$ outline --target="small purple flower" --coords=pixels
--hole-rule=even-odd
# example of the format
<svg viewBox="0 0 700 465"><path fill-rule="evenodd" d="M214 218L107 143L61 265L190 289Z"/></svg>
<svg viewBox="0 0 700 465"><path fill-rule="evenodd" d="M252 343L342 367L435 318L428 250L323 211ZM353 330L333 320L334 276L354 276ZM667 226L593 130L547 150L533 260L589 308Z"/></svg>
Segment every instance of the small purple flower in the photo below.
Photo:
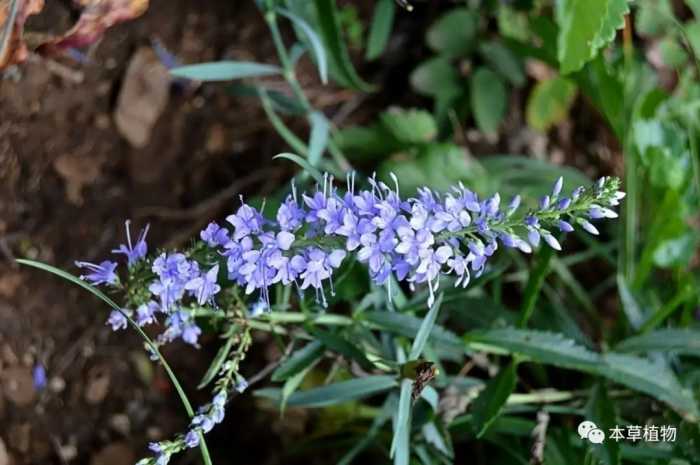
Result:
<svg viewBox="0 0 700 465"><path fill-rule="evenodd" d="M201 334L201 330L196 324L192 322L187 322L184 326L182 330L182 340L187 343L196 347L198 346L198 339Z"/></svg>
<svg viewBox="0 0 700 465"><path fill-rule="evenodd" d="M193 448L198 446L199 444L199 435L196 431L192 430L185 435L184 439L185 445L189 448Z"/></svg>
<svg viewBox="0 0 700 465"><path fill-rule="evenodd" d="M42 364L38 363L33 367L32 373L34 388L38 391L42 390L46 387L47 383L47 377L45 369Z"/></svg>
<svg viewBox="0 0 700 465"><path fill-rule="evenodd" d="M563 177L559 177L555 183L553 187L552 193L552 197L555 198L560 194L563 186Z"/></svg>
<svg viewBox="0 0 700 465"><path fill-rule="evenodd" d="M81 275L80 279L85 280L95 285L105 284L112 285L116 285L119 279L115 271L117 267L117 263L109 260L104 260L99 265L82 261L76 261L75 265L80 268L89 270L91 272L86 275Z"/></svg>
<svg viewBox="0 0 700 465"><path fill-rule="evenodd" d="M126 329L127 325L128 325L128 321L123 311L112 310L106 323L111 326L112 330L115 331L122 329Z"/></svg>
<svg viewBox="0 0 700 465"><path fill-rule="evenodd" d="M239 393L242 393L247 389L249 385L246 379L242 378L239 378L235 386L235 390Z"/></svg>
<svg viewBox="0 0 700 465"><path fill-rule="evenodd" d="M559 220L558 225L559 230L563 232L568 233L574 231L574 229L572 225L571 224L564 220Z"/></svg>
<svg viewBox="0 0 700 465"><path fill-rule="evenodd" d="M127 239L127 244L121 244L118 249L112 250L112 253L125 255L127 258L127 264L129 267L146 256L148 248L147 247L146 238L149 228L148 224L141 232L135 245L132 245L130 233L130 220L127 220L125 224Z"/></svg>
<svg viewBox="0 0 700 465"><path fill-rule="evenodd" d="M552 249L559 251L561 251L561 246L555 237L550 233L542 229L541 233L544 240Z"/></svg>
<svg viewBox="0 0 700 465"><path fill-rule="evenodd" d="M264 221L261 214L255 209L246 204L242 204L236 213L227 217L226 220L235 227L235 231L233 236L233 240L239 240L246 236L260 232L262 228Z"/></svg>
<svg viewBox="0 0 700 465"><path fill-rule="evenodd" d="M219 265L217 264L212 267L207 273L192 279L185 284L185 289L195 296L199 305L204 305L212 301L214 296L222 289L217 282L219 269Z"/></svg>
<svg viewBox="0 0 700 465"><path fill-rule="evenodd" d="M566 210L571 204L571 199L566 197L561 199L557 202L557 209L560 210Z"/></svg>
<svg viewBox="0 0 700 465"><path fill-rule="evenodd" d="M136 310L136 323L140 326L144 326L150 324L157 322L156 321L155 313L160 309L157 303L153 301L148 301L150 302L140 305Z"/></svg>
<svg viewBox="0 0 700 465"><path fill-rule="evenodd" d="M583 229L593 235L599 235L599 232L597 228L592 224L588 221L582 218L578 218L579 225L580 223L583 228Z"/></svg>
<svg viewBox="0 0 700 465"><path fill-rule="evenodd" d="M200 238L204 241L211 247L224 246L229 240L229 231L225 228L223 228L216 223L211 221L205 230L201 231Z"/></svg>

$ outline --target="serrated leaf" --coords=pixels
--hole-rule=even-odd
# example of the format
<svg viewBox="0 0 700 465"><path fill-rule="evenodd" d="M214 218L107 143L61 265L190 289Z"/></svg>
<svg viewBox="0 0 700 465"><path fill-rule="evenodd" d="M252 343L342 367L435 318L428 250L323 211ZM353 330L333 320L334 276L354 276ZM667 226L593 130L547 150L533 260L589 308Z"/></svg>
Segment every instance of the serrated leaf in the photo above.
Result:
<svg viewBox="0 0 700 465"><path fill-rule="evenodd" d="M470 52L474 45L478 29L479 15L475 12L466 8L456 8L447 12L434 23L428 30L426 36L426 41L432 49L446 56L453 57L463 56Z"/></svg>
<svg viewBox="0 0 700 465"><path fill-rule="evenodd" d="M217 62L213 62L190 65L174 68L170 72L173 76L200 81L226 81L245 78L267 76L281 73L281 69L276 66L265 64L251 62L235 61L221 61Z"/></svg>
<svg viewBox="0 0 700 465"><path fill-rule="evenodd" d="M328 67L326 53L320 39L316 33L304 19L287 10L279 9L278 12L293 22L304 34L308 40L311 46L322 83L326 84L328 80Z"/></svg>
<svg viewBox="0 0 700 465"><path fill-rule="evenodd" d="M558 56L561 72L565 74L580 70L586 62L593 58L597 49L592 46L602 28L605 20L609 0L566 0L559 3L557 18L559 23L558 50Z"/></svg>
<svg viewBox="0 0 700 465"><path fill-rule="evenodd" d="M526 119L529 126L540 131L546 131L553 126L563 121L567 116L576 96L576 85L571 81L565 78L559 77L538 82L530 93L526 108Z"/></svg>
<svg viewBox="0 0 700 465"><path fill-rule="evenodd" d="M648 352L674 353L686 355L700 356L700 331L691 329L675 328L666 328L657 330L644 334L631 337L622 341L614 347L617 352L639 353Z"/></svg>
<svg viewBox="0 0 700 465"><path fill-rule="evenodd" d="M496 134L505 114L507 107L507 95L505 83L499 75L487 68L481 67L476 70L470 82L470 91L472 111L477 125L481 131L491 134Z"/></svg>
<svg viewBox="0 0 700 465"><path fill-rule="evenodd" d="M511 362L507 367L503 368L494 378L487 382L486 387L482 390L474 401L472 412L475 424L475 428L477 437L483 436L498 416L505 405L506 401L515 388L517 380L517 363Z"/></svg>
<svg viewBox="0 0 700 465"><path fill-rule="evenodd" d="M424 349L426 343L434 327L435 323L443 298L443 294L441 293L424 318L420 326L412 345L409 355L409 360L415 360L420 357Z"/></svg>
<svg viewBox="0 0 700 465"><path fill-rule="evenodd" d="M289 397L287 406L307 407L311 408L324 407L364 398L390 389L397 386L396 377L381 375L373 375L362 378L358 378L296 392ZM281 398L281 389L268 388L256 391L255 396L264 397L279 402Z"/></svg>
<svg viewBox="0 0 700 465"><path fill-rule="evenodd" d="M602 383L598 383L592 388L590 397L586 407L586 419L594 423L601 429L606 432L618 424L616 416L616 404L608 397L606 386ZM618 465L621 459L620 446L617 441L611 440L607 440L600 444L588 444L594 455L601 461L603 465Z"/></svg>
<svg viewBox="0 0 700 465"><path fill-rule="evenodd" d="M624 26L624 18L630 11L628 0L608 0L607 9L601 28L596 35L593 41L593 47L596 51L601 48L604 47L615 38L617 31Z"/></svg>
<svg viewBox="0 0 700 465"><path fill-rule="evenodd" d="M518 354L536 362L577 370L596 375L605 377L630 388L647 394L670 405L680 414L687 419L694 420L699 416L697 405L691 393L680 384L676 376L666 365L646 359L622 354L611 353L601 354L591 351L560 335L541 331L508 328L469 333L465 337L468 346L475 350L483 350L488 352Z"/></svg>
<svg viewBox="0 0 700 465"><path fill-rule="evenodd" d="M323 344L319 341L313 341L302 348L292 353L288 359L281 363L279 367L274 371L271 377L272 381L283 381L300 372L310 365L317 357L323 353Z"/></svg>
<svg viewBox="0 0 700 465"><path fill-rule="evenodd" d="M379 0L376 4L369 33L366 54L367 60L373 60L379 57L385 49L390 36L394 21L396 6L394 0Z"/></svg>

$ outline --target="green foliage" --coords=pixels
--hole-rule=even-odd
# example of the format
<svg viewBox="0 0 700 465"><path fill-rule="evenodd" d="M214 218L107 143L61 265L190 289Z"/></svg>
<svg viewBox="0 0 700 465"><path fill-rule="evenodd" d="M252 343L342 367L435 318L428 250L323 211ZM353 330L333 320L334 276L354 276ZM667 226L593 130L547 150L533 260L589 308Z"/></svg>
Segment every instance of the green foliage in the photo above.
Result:
<svg viewBox="0 0 700 465"><path fill-rule="evenodd" d="M478 127L485 133L496 133L500 124L504 117L507 107L507 96L505 84L498 74L486 68L480 68L476 70L471 81L471 95L472 110Z"/></svg>
<svg viewBox="0 0 700 465"><path fill-rule="evenodd" d="M527 104L526 111L526 120L531 127L540 131L545 131L564 120L567 116L576 96L576 87L573 82L565 78L559 77L538 82L530 94Z"/></svg>

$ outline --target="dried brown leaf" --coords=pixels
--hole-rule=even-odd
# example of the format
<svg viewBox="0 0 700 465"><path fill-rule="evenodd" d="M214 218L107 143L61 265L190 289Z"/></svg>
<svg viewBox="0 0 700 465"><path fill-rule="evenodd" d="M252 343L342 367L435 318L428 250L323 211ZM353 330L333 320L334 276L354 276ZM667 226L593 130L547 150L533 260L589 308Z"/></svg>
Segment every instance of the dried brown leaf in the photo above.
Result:
<svg viewBox="0 0 700 465"><path fill-rule="evenodd" d="M150 0L77 0L76 3L83 9L78 20L72 28L63 35L50 40L40 45L37 50L41 55L52 55L59 54L67 49L87 46L101 39L107 29L117 24L140 16L147 10Z"/></svg>
<svg viewBox="0 0 700 465"><path fill-rule="evenodd" d="M0 0L0 70L11 65L23 62L28 57L28 49L23 39L24 24L29 16L39 13L43 8L44 4L44 0Z"/></svg>

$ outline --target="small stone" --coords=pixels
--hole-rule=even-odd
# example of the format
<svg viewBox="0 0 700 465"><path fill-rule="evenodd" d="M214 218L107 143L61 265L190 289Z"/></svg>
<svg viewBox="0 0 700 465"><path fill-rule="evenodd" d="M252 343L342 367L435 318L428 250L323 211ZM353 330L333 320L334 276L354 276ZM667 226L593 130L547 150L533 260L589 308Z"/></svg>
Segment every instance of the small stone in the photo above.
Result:
<svg viewBox="0 0 700 465"><path fill-rule="evenodd" d="M50 379L49 384L49 388L51 392L58 393L62 392L65 390L66 384L65 380L61 377L55 376Z"/></svg>
<svg viewBox="0 0 700 465"><path fill-rule="evenodd" d="M131 426L129 417L125 414L115 414L110 418L109 422L112 429L125 436L129 435Z"/></svg>
<svg viewBox="0 0 700 465"><path fill-rule="evenodd" d="M99 366L92 369L88 374L88 379L85 394L85 399L88 404L94 405L102 402L108 394L111 381L110 373L106 367Z"/></svg>

